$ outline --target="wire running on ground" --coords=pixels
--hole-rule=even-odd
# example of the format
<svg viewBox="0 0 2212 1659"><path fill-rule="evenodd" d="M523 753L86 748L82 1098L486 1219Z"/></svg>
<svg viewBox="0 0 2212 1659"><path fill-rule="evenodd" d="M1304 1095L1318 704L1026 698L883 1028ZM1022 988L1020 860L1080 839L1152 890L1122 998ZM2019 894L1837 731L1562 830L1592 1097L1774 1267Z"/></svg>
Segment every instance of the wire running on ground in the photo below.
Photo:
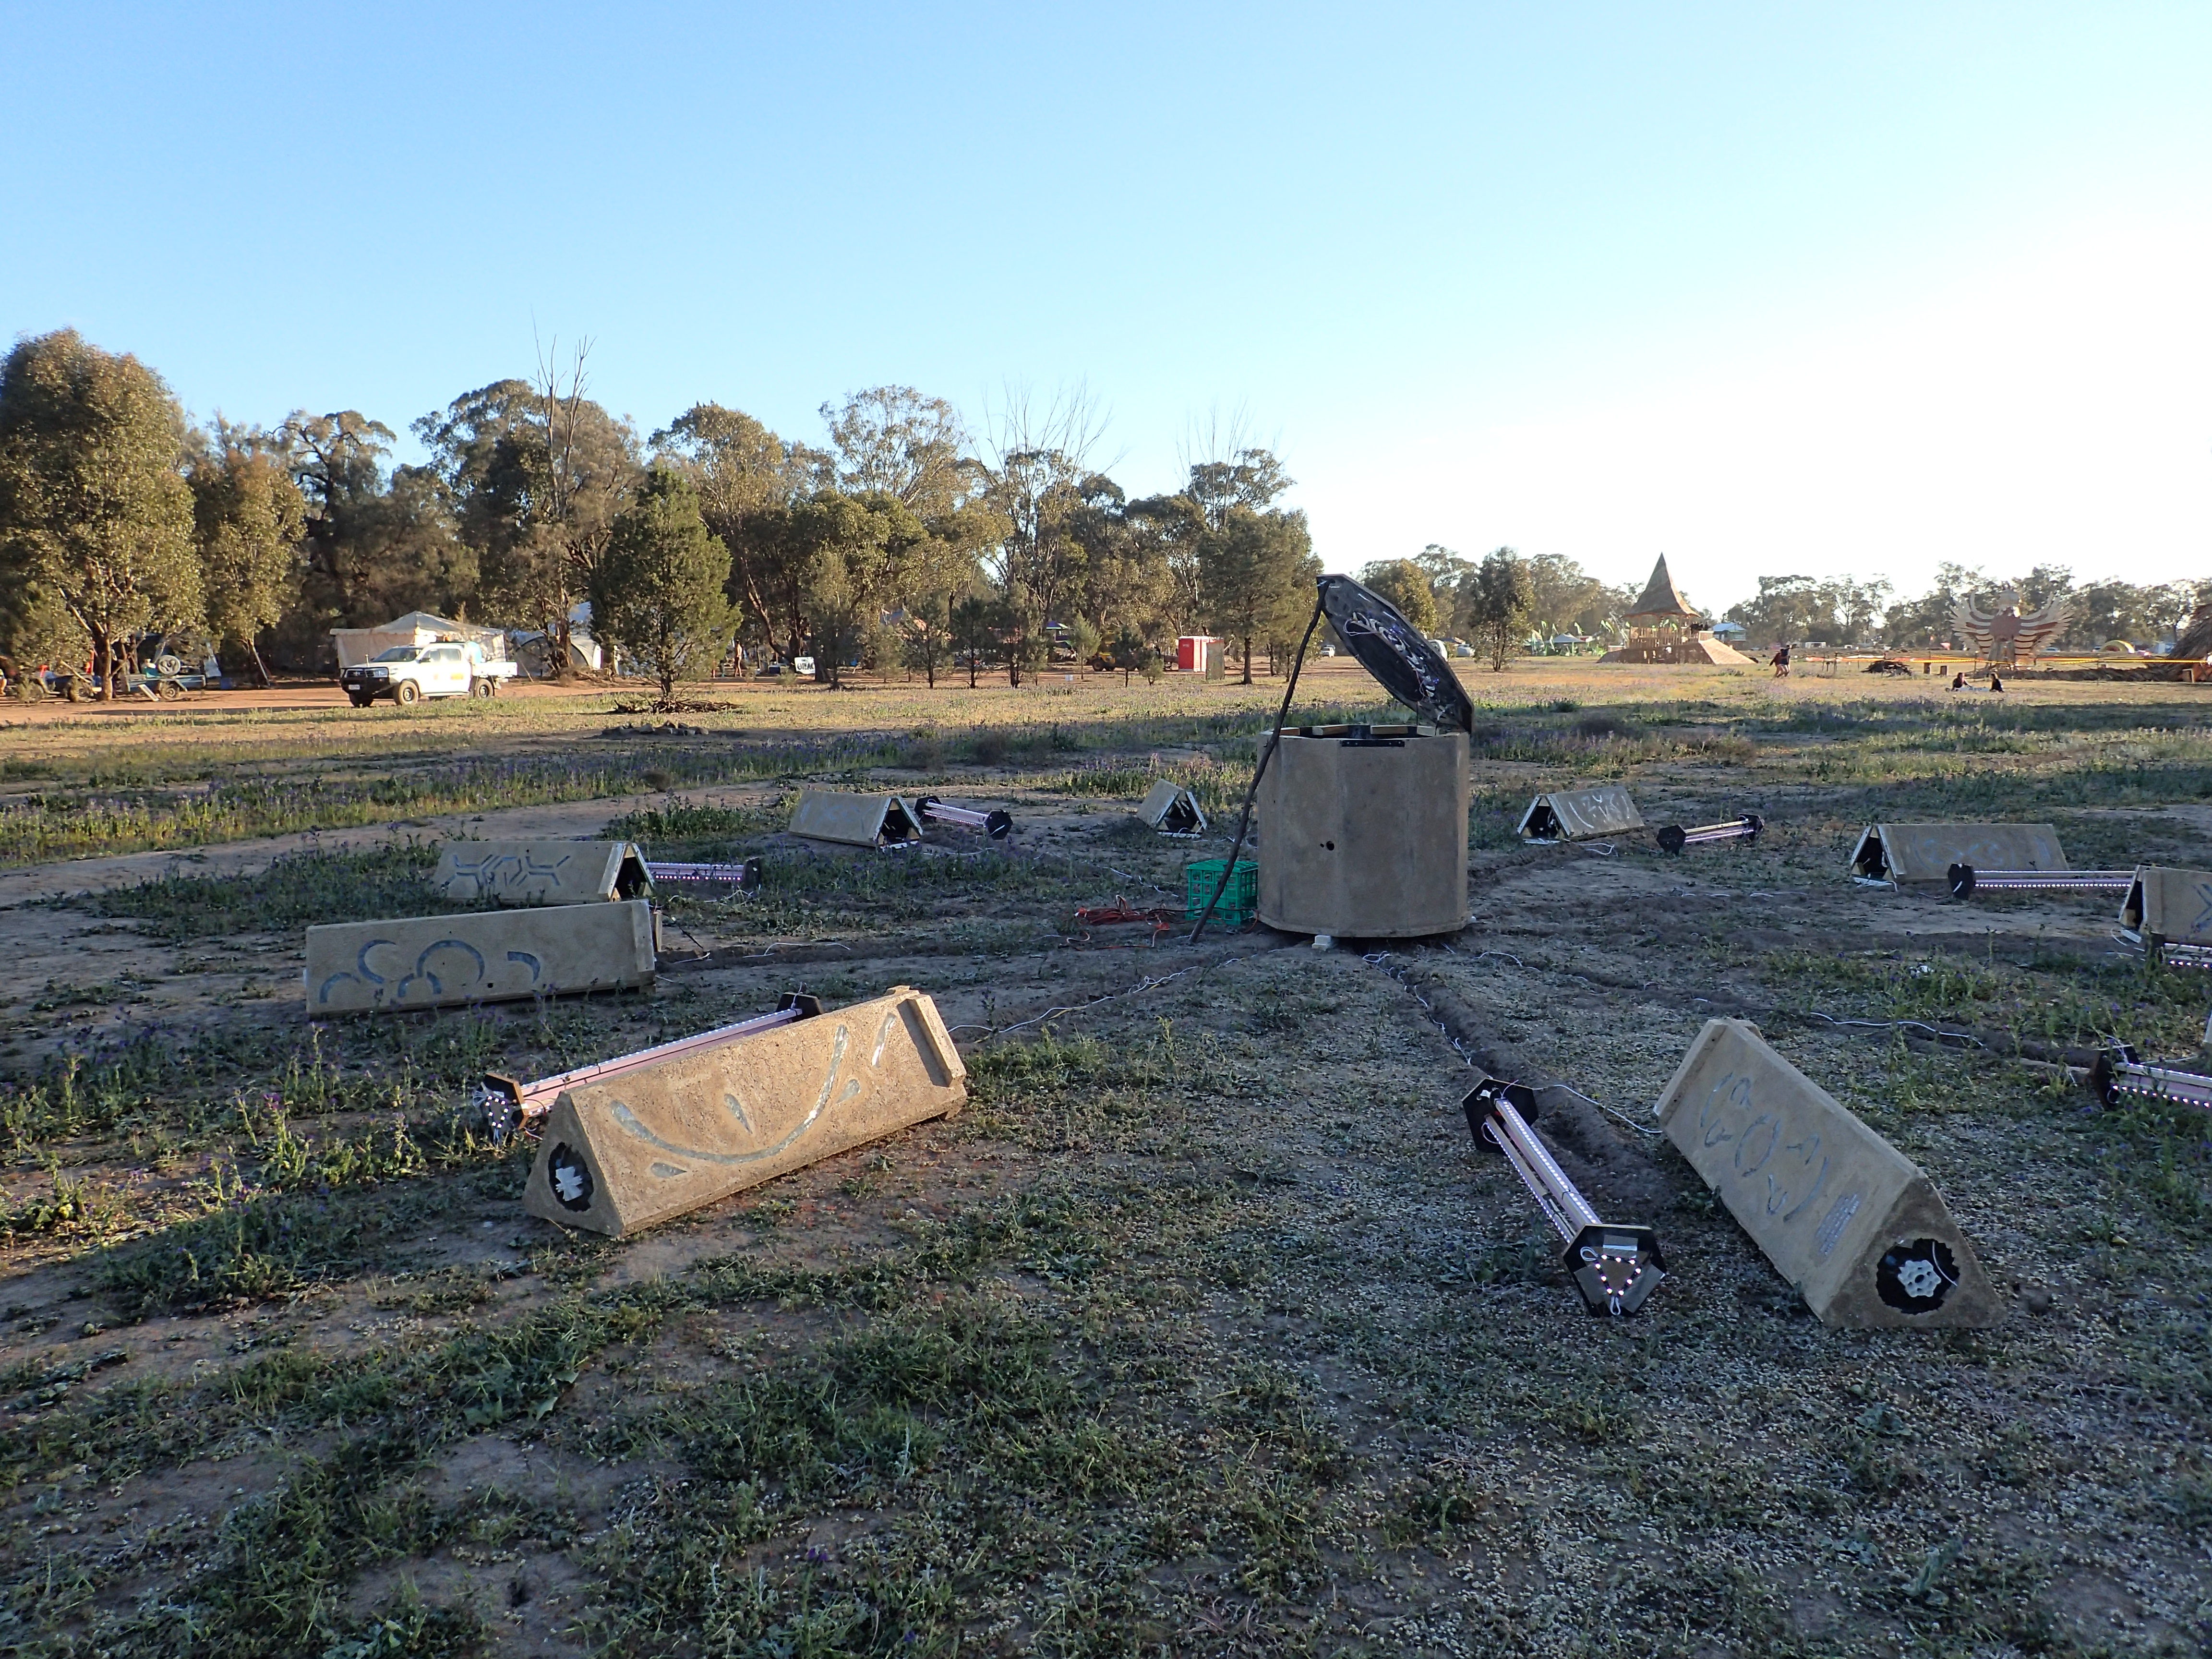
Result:
<svg viewBox="0 0 2212 1659"><path fill-rule="evenodd" d="M1483 1070L1460 1040L1436 1012L1433 1005L1406 978L1404 971L1388 966L1395 953L1380 952L1362 957L1363 963L1379 968L1415 998L1447 1042L1471 1069ZM1629 1115L1565 1084L1556 1083L1537 1085L1539 1091L1562 1090L1595 1107L1641 1135L1657 1136L1663 1131L1639 1122ZM1498 955L1521 965L1518 960L1502 951L1483 951L1478 957ZM1579 979L1581 975L1565 975Z"/></svg>
<svg viewBox="0 0 2212 1659"><path fill-rule="evenodd" d="M1097 1007L1102 1004L1158 988L1204 968L1225 968L1247 959L1242 956L1228 957L1215 963L1199 963L1165 975L1148 977L1133 986L1091 1000L1086 1003L1051 1009L1040 1015L1009 1025L994 1027L967 1024L949 1027L950 1033L971 1031L982 1032L987 1039L999 1037L1049 1020Z"/></svg>

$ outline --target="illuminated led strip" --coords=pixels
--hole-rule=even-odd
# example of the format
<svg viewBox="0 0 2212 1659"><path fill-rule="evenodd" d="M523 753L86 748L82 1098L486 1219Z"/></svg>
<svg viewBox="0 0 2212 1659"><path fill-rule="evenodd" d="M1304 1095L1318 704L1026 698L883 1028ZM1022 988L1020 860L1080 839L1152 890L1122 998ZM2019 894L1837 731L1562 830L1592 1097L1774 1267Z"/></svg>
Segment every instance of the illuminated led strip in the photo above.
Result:
<svg viewBox="0 0 2212 1659"><path fill-rule="evenodd" d="M1533 1091L1486 1077L1462 1102L1472 1129L1501 1152L1564 1242L1563 1261L1589 1310L1618 1316L1637 1311L1665 1275L1663 1259L1652 1229L1604 1223L1522 1115L1516 1101L1534 1108Z"/></svg>
<svg viewBox="0 0 2212 1659"><path fill-rule="evenodd" d="M757 887L761 881L761 862L757 857L735 863L703 863L648 861L645 866L650 878L656 883L675 883L693 882L732 884L745 889Z"/></svg>
<svg viewBox="0 0 2212 1659"><path fill-rule="evenodd" d="M2126 891L2133 884L2135 871L2095 871L1980 870L1961 862L1950 866L1948 872L1953 896L1964 898L1978 891Z"/></svg>
<svg viewBox="0 0 2212 1659"><path fill-rule="evenodd" d="M1495 1103L1484 1127L1486 1135L1501 1150L1565 1241L1571 1243L1583 1229L1601 1224L1595 1212L1514 1107L1502 1099Z"/></svg>
<svg viewBox="0 0 2212 1659"><path fill-rule="evenodd" d="M1756 814L1747 814L1739 819L1687 829L1678 826L1664 826L1655 832L1655 838L1662 850L1677 854L1689 844L1738 840L1755 840L1764 828L1763 819Z"/></svg>
<svg viewBox="0 0 2212 1659"><path fill-rule="evenodd" d="M2178 1102L2212 1109L2212 1075L2141 1063L2133 1048L2121 1044L2101 1054L2092 1079L2106 1106L2118 1106L2124 1098Z"/></svg>
<svg viewBox="0 0 2212 1659"><path fill-rule="evenodd" d="M562 1090L585 1083L618 1076L645 1065L791 1024L821 1012L819 1000L802 994L785 994L777 1011L527 1083L496 1074L485 1074L477 1090L477 1103L485 1115L495 1140L501 1139L517 1126L549 1110Z"/></svg>

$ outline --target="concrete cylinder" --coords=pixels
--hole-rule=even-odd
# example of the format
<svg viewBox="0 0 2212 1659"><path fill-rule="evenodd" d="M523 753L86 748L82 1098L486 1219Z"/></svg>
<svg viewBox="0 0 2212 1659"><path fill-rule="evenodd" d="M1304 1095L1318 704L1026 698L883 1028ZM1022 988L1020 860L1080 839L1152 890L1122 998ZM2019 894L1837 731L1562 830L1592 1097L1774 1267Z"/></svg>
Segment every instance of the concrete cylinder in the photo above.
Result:
<svg viewBox="0 0 2212 1659"><path fill-rule="evenodd" d="M1258 915L1262 923L1283 931L1358 939L1416 937L1460 931L1468 914L1468 744L1465 735L1409 726L1316 727L1285 732L1259 791Z"/></svg>

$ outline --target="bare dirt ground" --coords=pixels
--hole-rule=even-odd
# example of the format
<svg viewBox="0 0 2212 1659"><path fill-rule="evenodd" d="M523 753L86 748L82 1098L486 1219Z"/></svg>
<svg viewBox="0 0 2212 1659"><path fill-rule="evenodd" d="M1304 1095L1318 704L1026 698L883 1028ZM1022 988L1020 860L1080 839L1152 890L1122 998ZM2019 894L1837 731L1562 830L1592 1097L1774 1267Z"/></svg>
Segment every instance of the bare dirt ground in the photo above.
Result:
<svg viewBox="0 0 2212 1659"><path fill-rule="evenodd" d="M1538 667L1479 677L1470 926L1452 937L1316 951L1259 927L1208 937L1077 924L1079 903L1181 904L1183 863L1226 843L1162 841L1127 816L1151 775L1177 775L1233 810L1270 688L920 698L891 690L759 701L678 742L711 781L641 737L606 776L660 785L0 872L9 1170L0 1336L0 1522L11 1568L0 1642L49 1653L2190 1653L2209 1632L2205 1123L2191 1108L2100 1112L2063 1063L2117 1035L2168 1059L2196 1056L2209 988L2129 954L2102 900L1950 900L1855 886L1843 868L1855 831L1877 817L2055 821L2076 865L2208 861L2212 744L2189 689L2061 685L1966 702L1893 685ZM444 1127L476 1073L556 1070L760 1009L792 988L846 1001L906 982L933 995L971 1066L971 1108L613 1244L526 1218L517 1200L528 1156L453 1139ZM1996 1330L1945 1335L1826 1330L1647 1123L1649 1107L1705 1018L1742 1016L1934 1177L2013 1306ZM441 835L595 834L610 826L669 856L763 854L771 879L754 898L668 898L668 951L651 995L308 1026L296 991L305 921L397 912ZM1602 1212L1660 1229L1671 1275L1636 1320L1585 1316L1525 1193L1460 1115L1471 1064L1588 1095L1543 1126ZM463 751L583 746L613 717L552 702L505 726L198 727L129 739L143 788L169 787L148 755L169 744L252 766L423 776ZM1008 805L1020 828L999 848L942 831L915 854L823 850L783 833L790 790L807 779ZM1530 793L1620 777L1654 825L1759 811L1772 826L1755 846L1524 847L1510 832ZM70 812L106 738L58 727L36 787ZM889 746L744 771L739 754L844 731ZM1317 703L1370 696L1340 673L1320 680Z"/></svg>

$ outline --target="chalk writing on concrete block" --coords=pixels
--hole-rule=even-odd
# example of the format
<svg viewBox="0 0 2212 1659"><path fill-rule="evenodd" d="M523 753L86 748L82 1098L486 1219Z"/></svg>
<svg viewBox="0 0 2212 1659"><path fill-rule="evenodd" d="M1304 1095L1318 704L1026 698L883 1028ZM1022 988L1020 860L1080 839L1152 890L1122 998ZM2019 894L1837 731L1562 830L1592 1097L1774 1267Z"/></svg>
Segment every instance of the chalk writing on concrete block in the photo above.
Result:
<svg viewBox="0 0 2212 1659"><path fill-rule="evenodd" d="M1849 1328L1983 1327L2001 1319L2005 1310L1942 1197L1921 1170L1772 1048L1747 1022L1715 1018L1701 1030L1655 1109L1669 1138L1824 1323Z"/></svg>

